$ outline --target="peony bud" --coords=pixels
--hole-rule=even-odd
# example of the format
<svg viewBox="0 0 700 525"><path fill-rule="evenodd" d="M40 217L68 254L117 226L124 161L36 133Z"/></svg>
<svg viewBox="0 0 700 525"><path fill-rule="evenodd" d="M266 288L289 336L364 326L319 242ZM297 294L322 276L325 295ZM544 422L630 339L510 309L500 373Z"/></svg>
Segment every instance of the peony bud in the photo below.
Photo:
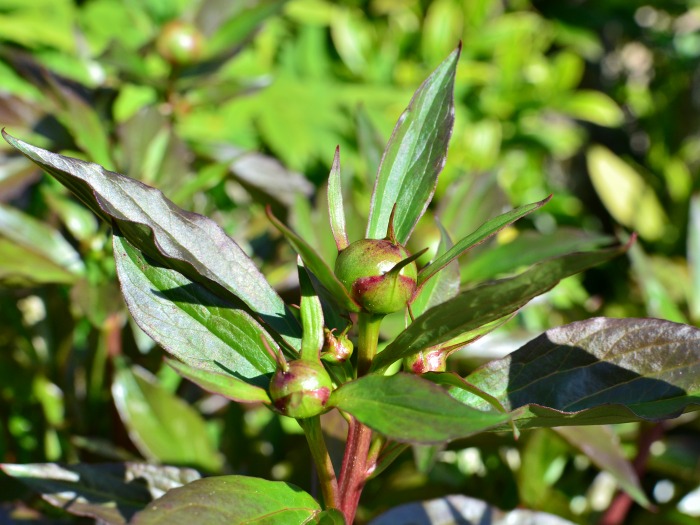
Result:
<svg viewBox="0 0 700 525"><path fill-rule="evenodd" d="M318 415L324 412L326 404L332 391L332 382L330 377L320 361L295 360L286 364L286 369L279 369L272 378L269 388L270 394L274 407L283 415L296 418L306 418Z"/></svg>

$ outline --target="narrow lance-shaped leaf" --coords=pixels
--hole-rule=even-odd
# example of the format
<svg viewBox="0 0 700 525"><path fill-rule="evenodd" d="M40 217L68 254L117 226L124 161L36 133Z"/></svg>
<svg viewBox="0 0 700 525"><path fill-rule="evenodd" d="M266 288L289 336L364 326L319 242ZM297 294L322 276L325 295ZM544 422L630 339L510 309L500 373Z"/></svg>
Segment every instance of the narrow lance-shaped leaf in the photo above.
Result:
<svg viewBox="0 0 700 525"><path fill-rule="evenodd" d="M408 107L400 117L384 152L374 187L366 238L382 239L386 234L392 209L396 204L397 208L394 226L397 240L400 244L405 244L418 221L425 211L434 193L438 176L444 165L454 120L454 110L453 95L455 72L461 49L461 45L449 55L416 91Z"/></svg>
<svg viewBox="0 0 700 525"><path fill-rule="evenodd" d="M300 347L300 331L298 323L279 296L261 274L253 262L233 240L212 219L180 209L158 190L126 176L107 170L96 164L55 154L30 145L12 137L3 130L5 140L69 189L105 221L115 224L123 235L137 248L164 266L174 269L192 280L204 285L217 295L233 295L242 301L266 323L283 336L295 349Z"/></svg>
<svg viewBox="0 0 700 525"><path fill-rule="evenodd" d="M343 385L330 396L329 404L351 414L364 424L393 440L414 443L439 443L469 436L507 422L511 416L503 413L474 410L451 397L446 391L431 382L411 374L400 373L394 376L368 375Z"/></svg>
<svg viewBox="0 0 700 525"><path fill-rule="evenodd" d="M75 515L92 517L113 525L126 524L135 513L144 508L151 500L159 498L168 491L200 478L200 474L195 469L132 463L92 465L83 464L65 465L53 463L15 465L5 464L0 467L6 474L20 480L35 491L39 492L46 501Z"/></svg>
<svg viewBox="0 0 700 525"><path fill-rule="evenodd" d="M135 515L130 524L135 525L192 525L197 523L218 524L229 524L278 523L301 524L308 523L321 513L321 508L311 495L288 483L264 480L265 479L232 475L206 478L172 490L151 504L144 510Z"/></svg>
<svg viewBox="0 0 700 525"><path fill-rule="evenodd" d="M623 246L615 248L584 253L576 253L544 261L535 265L518 276L485 284L463 292L454 298L430 309L420 316L376 357L372 365L372 371L382 371L395 361L415 354L421 350L437 345L455 338L464 333L501 318L517 310L534 298L553 288L560 280L615 257L624 252L628 247Z"/></svg>
<svg viewBox="0 0 700 525"><path fill-rule="evenodd" d="M176 271L154 265L126 239L115 234L113 244L117 270L123 296L130 311L138 326L169 353L190 366L201 370L230 374L240 379L264 388L268 382L267 376L275 371L275 363L263 344L262 337L266 338L270 344L274 344L265 330L247 312L234 302L217 296L200 284L191 281Z"/></svg>
<svg viewBox="0 0 700 525"><path fill-rule="evenodd" d="M515 420L521 428L617 423L641 420L657 420L675 417L686 411L700 410L700 330L694 327L656 319L622 319L594 318L549 330L503 359L494 361L476 370L466 378L470 383L494 396L509 410L519 410ZM460 400L476 407L486 406L483 400L466 393Z"/></svg>
<svg viewBox="0 0 700 525"><path fill-rule="evenodd" d="M337 278L332 270L314 249L313 247L293 231L276 218L268 206L267 211L268 217L275 227L284 235L287 240L302 259L306 267L331 294L338 304L349 311L359 311L359 307L351 297L343 285Z"/></svg>
<svg viewBox="0 0 700 525"><path fill-rule="evenodd" d="M241 380L231 375L193 367L182 362L172 359L166 359L166 363L180 375L196 384L201 388L208 391L222 396L237 402L246 403L254 403L259 402L270 404L271 401L266 390L260 387Z"/></svg>
<svg viewBox="0 0 700 525"><path fill-rule="evenodd" d="M300 260L299 262L298 271L301 293L301 302L300 306L303 330L301 355L304 360L318 360L324 341L324 331L323 333L324 321L323 312L320 299L316 294L309 276Z"/></svg>
<svg viewBox="0 0 700 525"><path fill-rule="evenodd" d="M452 261L462 255L475 246L483 242L497 233L507 226L511 224L546 204L553 197L550 195L544 200L517 208L487 221L471 234L457 243L448 251L439 257L428 266L423 269L419 274L417 283L419 287L427 281Z"/></svg>
<svg viewBox="0 0 700 525"><path fill-rule="evenodd" d="M331 171L329 176L327 192L328 196L328 204L330 223L338 252L349 246L349 242L346 230L342 191L341 184L340 168L339 147L337 147L335 153Z"/></svg>

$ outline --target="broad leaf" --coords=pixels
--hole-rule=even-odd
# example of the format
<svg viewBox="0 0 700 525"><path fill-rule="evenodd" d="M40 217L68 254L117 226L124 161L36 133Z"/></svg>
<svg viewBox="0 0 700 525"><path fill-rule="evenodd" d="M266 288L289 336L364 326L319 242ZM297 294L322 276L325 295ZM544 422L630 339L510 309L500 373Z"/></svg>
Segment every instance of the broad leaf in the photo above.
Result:
<svg viewBox="0 0 700 525"><path fill-rule="evenodd" d="M98 165L58 155L17 140L3 131L4 139L62 183L104 220L117 226L122 234L136 247L162 265L177 270L188 278L205 286L218 295L231 294L240 299L274 329L285 337L295 348L299 347L300 330L297 321L278 295L261 274L253 262L229 236L213 221L203 216L180 209L157 190L123 175L106 170Z"/></svg>
<svg viewBox="0 0 700 525"><path fill-rule="evenodd" d="M567 426L557 427L552 429L588 457L597 467L610 473L615 479L620 487L626 492L639 504L646 508L650 508L650 503L641 486L639 478L632 464L625 456L618 437L609 426L603 425L595 426Z"/></svg>
<svg viewBox="0 0 700 525"><path fill-rule="evenodd" d="M92 517L114 525L127 523L135 513L143 509L151 501L160 497L171 489L176 488L200 478L200 474L194 469L152 465L130 462L131 463L91 465L84 464L64 465L53 463L14 465L5 464L0 467L7 475L17 478L34 490L40 493L46 501L75 515Z"/></svg>
<svg viewBox="0 0 700 525"><path fill-rule="evenodd" d="M425 211L434 193L438 176L444 166L454 119L454 108L453 95L455 72L461 49L461 45L451 53L416 91L409 105L399 119L384 153L374 187L366 237L380 239L385 237L392 209L396 206L394 225L397 242L405 244L418 221Z"/></svg>
<svg viewBox="0 0 700 525"><path fill-rule="evenodd" d="M416 443L439 443L470 436L511 420L508 414L476 410L455 400L444 390L431 382L411 374L400 373L393 376L369 375L345 384L332 393L329 405L334 406L356 417L359 421L391 439L398 441Z"/></svg>
<svg viewBox="0 0 700 525"><path fill-rule="evenodd" d="M413 355L422 350L453 339L464 333L501 318L519 309L532 299L551 289L563 278L580 272L590 267L608 260L622 253L626 246L586 253L575 253L541 262L518 276L485 284L463 292L454 298L430 309L418 318L376 357L372 365L372 371L381 371L397 360Z"/></svg>
<svg viewBox="0 0 700 525"><path fill-rule="evenodd" d="M262 388L241 380L229 374L220 373L193 367L179 361L171 359L166 359L166 363L175 370L178 374L194 383L203 389L235 401L245 403L253 403L260 402L270 404L271 401L266 390Z"/></svg>
<svg viewBox="0 0 700 525"><path fill-rule="evenodd" d="M520 428L615 423L642 420L657 420L675 417L684 412L700 409L700 330L693 327L655 319L622 319L594 318L549 330L503 359L494 361L476 370L466 378L470 383L494 396L509 410L517 410L516 422ZM481 398L465 393L459 400L478 408L488 406Z"/></svg>
<svg viewBox="0 0 700 525"><path fill-rule="evenodd" d="M151 461L172 463L197 466L210 471L216 471L221 468L222 459L213 444L203 419L193 407L161 387L154 377L140 367L127 368L121 367L116 374L112 386L112 394L119 414L129 433L130 438L142 454Z"/></svg>
<svg viewBox="0 0 700 525"><path fill-rule="evenodd" d="M192 367L202 370L229 374L262 387L267 387L267 376L275 371L275 363L263 344L262 337L273 343L261 326L235 302L219 297L203 286L188 279L176 271L157 266L122 237L115 235L113 241L115 258L122 292L129 310L140 328L171 354Z"/></svg>
<svg viewBox="0 0 700 525"><path fill-rule="evenodd" d="M497 233L507 226L541 207L551 199L551 195L542 201L523 206L494 218L487 221L483 224L475 231L457 243L448 251L439 257L428 266L421 271L418 277L418 286L422 285L452 261L462 255L475 246L483 242Z"/></svg>
<svg viewBox="0 0 700 525"><path fill-rule="evenodd" d="M445 497L426 501L406 504L393 508L371 521L369 525L392 525L399 524L424 525L445 525L459 523L468 524L491 525L573 525L572 522L551 514L522 509L517 509L510 511L503 511L488 504L483 501L461 495L451 495Z"/></svg>
<svg viewBox="0 0 700 525"><path fill-rule="evenodd" d="M171 491L151 504L143 511L135 515L131 522L132 525L160 525L227 524L265 524L278 523L301 524L309 523L321 513L320 506L310 495L296 487L287 483L269 481L258 478L231 475L201 479Z"/></svg>
<svg viewBox="0 0 700 525"><path fill-rule="evenodd" d="M308 242L307 242L276 218L268 207L267 212L269 219L273 224L285 237L303 261L306 267L331 294L335 301L344 308L350 311L358 311L359 307L350 296L342 283L338 280L333 271Z"/></svg>

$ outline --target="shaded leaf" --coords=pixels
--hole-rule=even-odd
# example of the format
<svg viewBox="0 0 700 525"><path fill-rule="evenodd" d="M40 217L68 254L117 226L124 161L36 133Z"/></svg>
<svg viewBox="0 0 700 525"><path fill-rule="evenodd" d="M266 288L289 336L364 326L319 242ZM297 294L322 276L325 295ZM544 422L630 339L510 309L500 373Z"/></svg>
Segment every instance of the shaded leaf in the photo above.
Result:
<svg viewBox="0 0 700 525"><path fill-rule="evenodd" d="M241 380L231 375L195 368L176 360L168 359L165 362L174 369L178 374L191 381L203 389L222 396L237 402L250 403L260 402L269 404L271 402L266 390Z"/></svg>
<svg viewBox="0 0 700 525"><path fill-rule="evenodd" d="M179 209L159 191L123 175L106 170L98 165L58 155L17 140L3 131L3 135L8 142L67 187L104 220L117 226L122 234L136 247L162 265L176 270L192 280L202 284L218 295L231 294L238 298L295 347L299 347L300 330L297 321L254 264L234 241L211 219Z"/></svg>
<svg viewBox="0 0 700 525"><path fill-rule="evenodd" d="M201 479L171 491L134 516L131 525L192 525L196 523L219 524L252 524L275 523L304 524L319 515L321 510L317 502L307 493L288 483L268 481L264 479L233 475Z"/></svg>
<svg viewBox="0 0 700 525"><path fill-rule="evenodd" d="M510 511L502 511L480 500L461 495L451 495L445 497L417 503L411 503L398 506L388 511L371 521L369 525L452 525L456 523L462 523L466 525L570 525L573 523L551 514L521 509L517 509Z"/></svg>
<svg viewBox="0 0 700 525"><path fill-rule="evenodd" d="M417 222L425 211L434 193L438 176L445 162L454 119L454 106L453 95L455 71L461 50L461 45L449 55L416 91L408 107L400 117L384 152L374 187L366 237L380 239L385 237L392 209L396 206L394 224L397 242L405 244Z"/></svg>
<svg viewBox="0 0 700 525"><path fill-rule="evenodd" d="M437 345L455 338L464 333L501 318L519 309L532 299L551 289L563 278L580 272L590 267L608 260L622 253L627 247L618 247L609 249L583 253L576 253L540 262L521 274L511 278L484 284L461 293L456 297L430 309L420 316L376 357L372 365L372 370L377 371L383 370L395 361L415 354L421 350Z"/></svg>
<svg viewBox="0 0 700 525"><path fill-rule="evenodd" d="M345 384L332 393L329 404L351 414L364 424L393 440L416 443L439 443L469 436L507 422L511 417L507 414L476 410L455 400L444 390L431 382L411 374L400 373L393 376L369 375Z"/></svg>
<svg viewBox="0 0 700 525"><path fill-rule="evenodd" d="M458 242L445 253L440 256L429 265L421 271L418 277L418 285L419 287L452 261L464 254L470 249L496 234L504 228L539 208L545 204L551 199L551 195L541 201L523 206L491 219L487 221L471 234Z"/></svg>
<svg viewBox="0 0 700 525"><path fill-rule="evenodd" d="M267 376L275 371L275 362L264 346L262 338L266 338L270 344L275 345L265 331L240 305L217 296L200 284L191 281L176 271L155 265L125 239L115 234L113 241L117 271L123 296L132 315L139 327L168 352L190 366L201 370L229 374L250 383L266 388L268 381Z"/></svg>
<svg viewBox="0 0 700 525"><path fill-rule="evenodd" d="M121 367L117 372L112 384L112 394L119 414L129 433L129 437L143 455L151 461L172 463L197 466L210 471L220 470L222 458L212 444L203 419L190 405L161 387L153 376L140 367Z"/></svg>
<svg viewBox="0 0 700 525"><path fill-rule="evenodd" d="M650 508L650 503L641 486L639 478L631 463L625 456L617 436L609 426L604 425L579 427L557 427L553 429L568 442L587 456L599 468L608 472L614 477L620 487L632 497L637 503L646 508Z"/></svg>
<svg viewBox="0 0 700 525"><path fill-rule="evenodd" d="M594 318L549 330L506 357L486 364L465 378L470 383L494 396L509 410L518 410L515 419L520 428L617 423L640 420L657 420L675 417L687 410L698 410L700 403L700 329L657 319L622 319ZM487 406L484 401L466 393L460 400L478 408Z"/></svg>
<svg viewBox="0 0 700 525"><path fill-rule="evenodd" d="M122 464L78 465L63 465L55 463L45 463L18 465L5 464L0 467L7 475L17 478L34 490L40 493L46 501L73 514L92 517L113 524L125 524L137 512L143 509L151 500L159 498L169 490L183 485L200 478L200 474L194 469L130 462Z"/></svg>

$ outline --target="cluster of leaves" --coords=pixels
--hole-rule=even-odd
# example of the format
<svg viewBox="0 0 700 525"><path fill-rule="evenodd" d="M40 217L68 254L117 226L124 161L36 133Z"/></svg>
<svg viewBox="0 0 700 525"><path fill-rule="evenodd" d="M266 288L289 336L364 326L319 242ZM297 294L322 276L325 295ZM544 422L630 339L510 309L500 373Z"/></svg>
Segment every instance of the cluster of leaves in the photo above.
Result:
<svg viewBox="0 0 700 525"><path fill-rule="evenodd" d="M543 258L609 244L614 221L638 231L644 243L630 248L631 272L619 261L585 280L571 277L500 330L511 350L519 337L595 313L615 316L650 315L681 322L697 321L696 222L693 173L700 158L689 107L697 55L692 7L660 1L643 8L629 2L586 3L582 14L576 2L531 2L466 1L341 3L305 0L238 3L215 1L142 2L64 1L5 2L0 10L1 123L32 143L102 164L164 190L178 206L212 216L255 262L284 298L296 303L296 265L260 212L268 201L327 262L336 256L321 192L316 210L307 203L326 174L333 148L341 144L349 237L362 238L370 206L372 175L377 171L384 140L415 86L462 39L462 60L456 74L456 119L451 152L430 209L409 239L412 252L441 243L433 214L455 240L466 237L507 202L519 206L556 192L557 197L520 230L507 226L493 246L475 246L452 289L510 274ZM7 153L0 179L0 307L2 311L0 370L0 458L9 463L145 458L150 461L193 466L208 472L233 471L307 485L309 471L299 427L259 406L221 405L164 367L152 343L126 315L117 285L107 228L49 179L40 180L30 162ZM593 455L594 468L581 459L591 445L621 439L629 457L645 449L634 442L649 429L643 424L617 428L616 435L535 431L524 433L517 449L509 437L469 438L444 450L415 447L416 469L405 454L365 491L366 514L406 500L463 490L508 509L519 503L581 521L596 519L595 492L607 493L597 469L613 470L618 480L633 479L628 464ZM667 521L685 519L673 509L697 483L697 419L660 434L644 488L649 492L658 480L671 479L677 490L663 507ZM158 39L174 19L203 35L198 57L173 60ZM405 328L402 315L384 321L382 337L390 342ZM0 491L8 500L22 494L18 485L0 477ZM471 346L468 360L454 361L465 377L477 351ZM327 325L343 330L348 322L324 312ZM174 476L191 482L190 472L163 474L162 483ZM138 497L144 503L163 494L157 491ZM250 150L273 152L278 161ZM305 172L307 179L282 166Z"/></svg>

